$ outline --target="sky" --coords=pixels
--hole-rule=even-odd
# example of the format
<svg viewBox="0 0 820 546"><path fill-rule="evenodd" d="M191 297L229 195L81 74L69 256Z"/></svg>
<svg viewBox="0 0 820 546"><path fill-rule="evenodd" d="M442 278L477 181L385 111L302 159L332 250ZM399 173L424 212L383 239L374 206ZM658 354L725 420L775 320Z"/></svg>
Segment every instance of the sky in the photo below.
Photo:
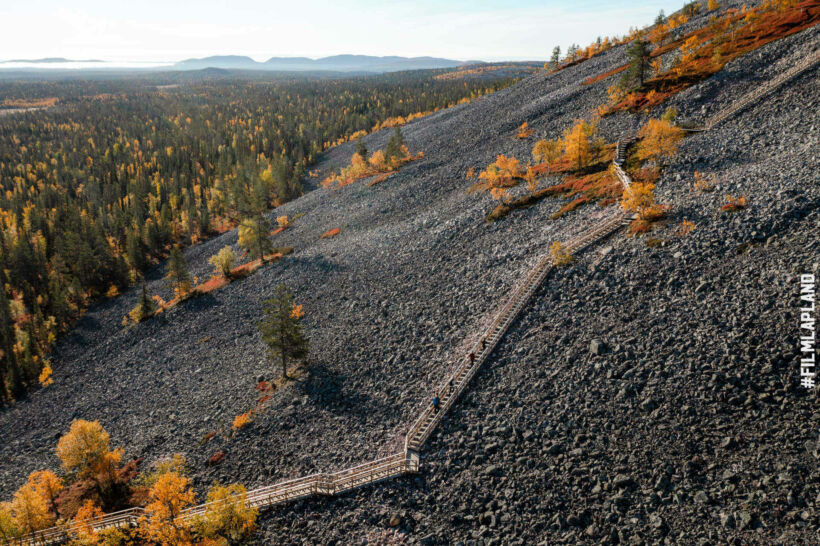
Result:
<svg viewBox="0 0 820 546"><path fill-rule="evenodd" d="M261 62L273 56L305 56L313 58L345 53L375 55L431 56L462 60L542 60L548 58L553 47L559 45L564 50L572 42L585 46L599 36L626 34L629 27L650 24L662 8L669 14L684 5L681 0L644 0L637 2L590 0L397 0L229 0L70 0L5 0L0 3L0 60L58 57L112 61L167 62L219 54L247 55Z"/></svg>

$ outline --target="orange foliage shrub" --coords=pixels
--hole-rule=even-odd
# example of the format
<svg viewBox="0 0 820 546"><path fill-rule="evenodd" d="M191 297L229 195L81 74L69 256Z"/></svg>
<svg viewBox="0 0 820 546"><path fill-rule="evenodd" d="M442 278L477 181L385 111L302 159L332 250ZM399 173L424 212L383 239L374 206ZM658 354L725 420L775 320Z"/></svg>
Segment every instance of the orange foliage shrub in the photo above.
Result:
<svg viewBox="0 0 820 546"><path fill-rule="evenodd" d="M89 499L80 507L75 516L72 523L76 526L72 533L74 539L81 544L98 544L98 533L93 526L102 519L104 515L103 510L93 502L95 501Z"/></svg>
<svg viewBox="0 0 820 546"><path fill-rule="evenodd" d="M335 184L339 188L343 187L363 178L394 171L409 162L424 158L424 154L420 152L413 157L406 146L401 146L399 154L387 160L384 150L375 151L368 160L363 159L358 153L353 154L350 166L341 169L339 173L330 175L321 182L322 188L328 188Z"/></svg>
<svg viewBox="0 0 820 546"><path fill-rule="evenodd" d="M226 452L221 450L213 454L208 460L208 464L211 465L215 465L220 463L224 458L226 454Z"/></svg>
<svg viewBox="0 0 820 546"><path fill-rule="evenodd" d="M42 387L46 387L54 383L52 376L53 370L48 361L44 361L42 370L38 378L38 382Z"/></svg>
<svg viewBox="0 0 820 546"><path fill-rule="evenodd" d="M512 185L514 179L520 178L523 173L518 160L513 157L509 157L499 154L494 163L489 165L485 170L480 172L478 178L485 181L486 187L488 189L499 187Z"/></svg>
<svg viewBox="0 0 820 546"><path fill-rule="evenodd" d="M518 129L516 137L519 139L524 139L528 138L534 134L534 130L528 127L528 122L524 122Z"/></svg>
<svg viewBox="0 0 820 546"><path fill-rule="evenodd" d="M695 224L692 222L687 220L683 220L679 229L677 233L679 237L680 236L684 236L690 233L695 228Z"/></svg>
<svg viewBox="0 0 820 546"><path fill-rule="evenodd" d="M721 211L726 212L735 212L741 210L747 206L747 200L745 196L741 196L736 198L730 195L729 194L726 198L727 203L721 207Z"/></svg>
<svg viewBox="0 0 820 546"><path fill-rule="evenodd" d="M550 252L554 266L565 266L570 264L573 262L574 258L570 252L559 241L554 241L550 248Z"/></svg>
<svg viewBox="0 0 820 546"><path fill-rule="evenodd" d="M585 79L583 83L586 85L590 85L596 83L616 74L620 73L629 68L629 64L625 64L615 68L606 72L600 74L596 76L592 76Z"/></svg>
<svg viewBox="0 0 820 546"><path fill-rule="evenodd" d="M340 228L334 228L324 233L320 238L324 239L327 238L331 238L336 236L341 232Z"/></svg>
<svg viewBox="0 0 820 546"><path fill-rule="evenodd" d="M232 426L234 430L239 430L243 428L252 422L252 412L247 412L242 414L237 415L234 420Z"/></svg>
<svg viewBox="0 0 820 546"><path fill-rule="evenodd" d="M490 191L493 199L504 202L507 198L507 189L500 187L493 187Z"/></svg>
<svg viewBox="0 0 820 546"><path fill-rule="evenodd" d="M707 177L704 173L695 171L694 176L693 191L700 193L704 193L709 192L713 190L715 185L714 177Z"/></svg>
<svg viewBox="0 0 820 546"><path fill-rule="evenodd" d="M290 315L291 318L300 319L304 316L303 305L299 304L294 304L292 307Z"/></svg>
<svg viewBox="0 0 820 546"><path fill-rule="evenodd" d="M661 23L656 25L651 28L648 34L648 38L649 42L655 45L661 45L669 39L670 33L670 27L666 24Z"/></svg>

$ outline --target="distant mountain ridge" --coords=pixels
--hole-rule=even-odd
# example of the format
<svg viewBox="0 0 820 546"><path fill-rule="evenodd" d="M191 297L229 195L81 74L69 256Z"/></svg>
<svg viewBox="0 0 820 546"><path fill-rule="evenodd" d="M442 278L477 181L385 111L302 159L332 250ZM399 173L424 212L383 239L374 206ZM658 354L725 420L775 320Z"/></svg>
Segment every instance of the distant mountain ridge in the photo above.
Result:
<svg viewBox="0 0 820 546"><path fill-rule="evenodd" d="M74 59L68 59L60 57L50 57L52 58L28 59L15 59L0 61L0 64L11 63L27 63L38 64L61 63L75 62L92 63L101 63L104 61L93 59L84 59L80 60Z"/></svg>
<svg viewBox="0 0 820 546"><path fill-rule="evenodd" d="M189 59L176 63L173 68L181 70L197 70L207 68L282 71L327 71L350 72L374 72L378 73L409 70L444 68L451 68L469 64L465 62L443 58L425 57L375 56L346 54L314 59L303 57L273 57L264 62L258 62L246 56L228 55Z"/></svg>

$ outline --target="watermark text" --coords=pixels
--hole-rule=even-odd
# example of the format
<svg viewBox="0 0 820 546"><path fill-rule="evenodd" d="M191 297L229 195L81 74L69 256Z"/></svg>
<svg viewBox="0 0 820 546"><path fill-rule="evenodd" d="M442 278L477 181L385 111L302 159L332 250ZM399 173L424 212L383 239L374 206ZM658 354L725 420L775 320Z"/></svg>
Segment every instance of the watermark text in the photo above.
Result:
<svg viewBox="0 0 820 546"><path fill-rule="evenodd" d="M800 381L802 386L808 389L813 389L815 385L815 377L816 354L815 345L816 339L815 292L815 276L811 274L802 274L800 279Z"/></svg>

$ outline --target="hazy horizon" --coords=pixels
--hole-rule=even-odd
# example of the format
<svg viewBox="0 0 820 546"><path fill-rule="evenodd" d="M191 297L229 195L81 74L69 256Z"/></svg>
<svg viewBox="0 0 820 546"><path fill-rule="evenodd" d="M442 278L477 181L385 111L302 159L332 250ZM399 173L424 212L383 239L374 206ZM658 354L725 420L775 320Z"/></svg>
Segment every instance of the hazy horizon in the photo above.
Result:
<svg viewBox="0 0 820 546"><path fill-rule="evenodd" d="M649 25L661 8L668 13L681 7L681 1L650 0L639 5L616 9L599 0L583 0L576 2L522 0L512 3L489 0L398 1L388 4L365 0L351 0L333 3L323 0L305 0L295 7L292 3L251 1L237 7L218 0L205 0L189 7L147 0L141 4L139 12L98 0L77 0L68 8L56 0L36 0L0 8L0 49L4 60L19 59L29 60L54 57L101 60L113 66L117 63L162 65L187 59L223 55L247 56L261 62L273 57L307 57L313 59L342 54L415 57L436 57L457 60L509 61L544 60L556 44L564 50L572 42L585 46L598 36L621 35L631 26Z"/></svg>

